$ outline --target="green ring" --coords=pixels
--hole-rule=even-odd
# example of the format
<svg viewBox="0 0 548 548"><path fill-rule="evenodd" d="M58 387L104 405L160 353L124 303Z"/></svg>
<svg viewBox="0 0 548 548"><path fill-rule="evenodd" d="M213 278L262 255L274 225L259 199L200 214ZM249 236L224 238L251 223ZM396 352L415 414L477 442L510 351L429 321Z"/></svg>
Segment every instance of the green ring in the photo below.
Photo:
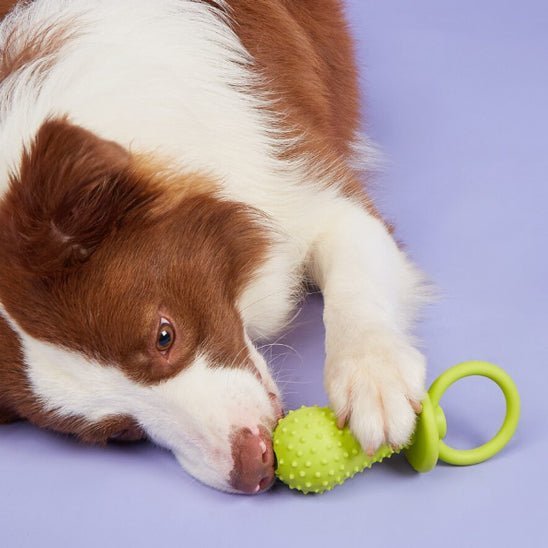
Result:
<svg viewBox="0 0 548 548"><path fill-rule="evenodd" d="M452 384L461 379L470 376L483 376L491 379L502 389L506 402L506 414L502 425L497 433L490 441L474 449L461 450L450 447L440 440L439 445L439 458L447 463L455 465L470 465L482 462L490 458L501 450L509 442L516 430L520 414L520 398L516 385L508 374L499 367L487 362L479 361L470 361L453 366L436 379L430 388L428 393L434 408L438 406L440 399L444 393Z"/></svg>

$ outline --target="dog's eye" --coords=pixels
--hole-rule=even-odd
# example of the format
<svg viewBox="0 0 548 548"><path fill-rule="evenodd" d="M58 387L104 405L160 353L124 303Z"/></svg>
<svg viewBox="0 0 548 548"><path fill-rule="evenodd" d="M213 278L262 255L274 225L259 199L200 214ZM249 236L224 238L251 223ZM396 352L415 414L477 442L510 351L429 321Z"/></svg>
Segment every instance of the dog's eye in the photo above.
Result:
<svg viewBox="0 0 548 548"><path fill-rule="evenodd" d="M157 338L156 347L158 351L164 352L168 351L174 343L175 338L175 334L173 326L167 321L163 320L159 328Z"/></svg>

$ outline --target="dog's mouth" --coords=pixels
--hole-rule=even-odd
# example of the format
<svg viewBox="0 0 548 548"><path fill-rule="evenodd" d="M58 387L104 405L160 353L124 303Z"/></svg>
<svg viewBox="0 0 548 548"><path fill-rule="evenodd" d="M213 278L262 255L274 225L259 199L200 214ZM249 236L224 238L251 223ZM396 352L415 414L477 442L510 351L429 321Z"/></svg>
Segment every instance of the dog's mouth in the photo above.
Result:
<svg viewBox="0 0 548 548"><path fill-rule="evenodd" d="M269 392L268 395L274 410L274 423L273 428L277 425L278 421L285 416L285 411L279 398L274 392Z"/></svg>

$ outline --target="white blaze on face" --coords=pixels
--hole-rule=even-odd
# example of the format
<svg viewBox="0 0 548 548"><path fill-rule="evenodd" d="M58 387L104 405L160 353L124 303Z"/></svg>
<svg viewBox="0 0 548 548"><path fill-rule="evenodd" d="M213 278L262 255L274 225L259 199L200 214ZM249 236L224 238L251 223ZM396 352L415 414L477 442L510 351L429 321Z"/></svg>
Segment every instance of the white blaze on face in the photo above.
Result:
<svg viewBox="0 0 548 548"><path fill-rule="evenodd" d="M171 449L183 467L195 477L208 484L221 489L232 490L227 480L233 467L231 436L236 429L247 428L257 433L260 425L272 427L275 421L274 410L266 389L250 370L236 368L210 367L204 357L199 357L191 366L172 379L151 387L155 400L161 402L161 417L155 414L156 408L139 416L139 422L157 443Z"/></svg>
<svg viewBox="0 0 548 548"><path fill-rule="evenodd" d="M205 356L199 355L190 366L172 378L153 385L144 385L131 380L119 369L112 365L103 365L80 354L36 339L28 335L4 311L0 311L18 335L21 343L29 384L45 411L54 411L58 417L80 417L94 423L116 415L128 415L134 418L154 442L171 450L184 468L197 479L218 489L231 490L229 476L233 466L230 438L234 429L247 428L255 432L260 424L271 428L275 421L275 413L268 394L271 385L275 387L263 359L254 349L250 349L253 357L268 388L261 383L252 371L238 368L212 367Z"/></svg>

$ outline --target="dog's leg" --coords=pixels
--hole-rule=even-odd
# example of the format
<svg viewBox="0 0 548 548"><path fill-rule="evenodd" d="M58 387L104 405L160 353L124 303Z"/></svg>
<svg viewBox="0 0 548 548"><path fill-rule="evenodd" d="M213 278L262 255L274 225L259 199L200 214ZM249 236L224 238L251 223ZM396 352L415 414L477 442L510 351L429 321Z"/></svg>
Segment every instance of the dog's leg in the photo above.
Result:
<svg viewBox="0 0 548 548"><path fill-rule="evenodd" d="M421 276L398 247L382 222L357 204L345 200L336 203L312 253L312 276L321 288L324 298L324 321L326 329L326 347L325 384L331 403L341 425L347 422L365 450L370 453L384 442L399 447L408 441L414 429L415 413L420 410L420 403L424 395L425 359L414 346L408 331L414 311L421 297Z"/></svg>

